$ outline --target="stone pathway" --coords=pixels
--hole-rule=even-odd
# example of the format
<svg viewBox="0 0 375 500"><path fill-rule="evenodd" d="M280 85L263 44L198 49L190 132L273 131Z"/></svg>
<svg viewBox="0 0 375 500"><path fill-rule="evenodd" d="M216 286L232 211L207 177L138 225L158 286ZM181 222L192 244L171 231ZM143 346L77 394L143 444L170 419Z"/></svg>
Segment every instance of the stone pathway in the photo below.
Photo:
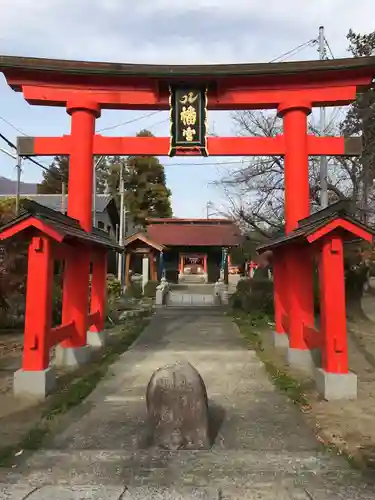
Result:
<svg viewBox="0 0 375 500"><path fill-rule="evenodd" d="M150 325L134 345L112 368L108 376L82 405L69 414L64 425L47 446L0 478L0 499L31 500L55 499L62 500L194 499L323 500L344 499L351 500L375 498L375 486L358 472L351 470L344 459L328 454L321 449L298 409L273 387L255 353L247 349L235 325L216 308L163 309L155 315ZM187 359L199 370L207 386L215 432L213 448L209 451L187 451L165 452L148 447L145 417L145 389L152 372L162 365L181 359Z"/></svg>
<svg viewBox="0 0 375 500"><path fill-rule="evenodd" d="M214 295L215 287L211 284L188 284L177 284L171 285L171 290L168 297L167 305L170 307L200 307L205 306L214 307Z"/></svg>

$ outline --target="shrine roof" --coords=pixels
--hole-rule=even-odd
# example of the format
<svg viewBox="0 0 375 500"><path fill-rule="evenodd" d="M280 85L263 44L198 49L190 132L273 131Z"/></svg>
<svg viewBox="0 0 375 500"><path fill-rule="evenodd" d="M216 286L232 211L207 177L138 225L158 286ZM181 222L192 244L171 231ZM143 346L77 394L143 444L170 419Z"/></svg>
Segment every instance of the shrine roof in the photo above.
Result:
<svg viewBox="0 0 375 500"><path fill-rule="evenodd" d="M48 228L52 230L52 235L56 235L56 239L66 242L77 240L110 249L121 251L121 247L119 247L117 243L112 240L106 232L93 227L92 233L88 233L82 229L77 220L72 218L29 199L23 199L21 202L21 212L19 216L13 219L6 224L0 227L0 241L15 235L20 232L34 226L36 221L42 223L42 227ZM26 224L30 220L30 225ZM16 230L18 225L19 231Z"/></svg>
<svg viewBox="0 0 375 500"><path fill-rule="evenodd" d="M190 224L219 225L223 225L221 224L230 225L234 223L233 219L224 218L178 218L173 217L169 218L146 218L146 225L157 224Z"/></svg>
<svg viewBox="0 0 375 500"><path fill-rule="evenodd" d="M333 204L325 209L319 211L304 219L300 220L296 229L287 235L281 235L258 247L257 251L259 254L290 243L298 243L302 242L313 243L330 232L336 230L340 230L345 237L351 239L355 238L364 239L370 242L373 240L374 231L353 217L352 212L352 203L344 200Z"/></svg>
<svg viewBox="0 0 375 500"><path fill-rule="evenodd" d="M66 75L114 77L144 77L170 80L183 77L185 81L190 79L202 78L210 80L225 77L245 77L274 75L279 76L312 74L339 72L350 73L357 76L375 74L375 56L352 58L346 58L330 60L316 60L273 63L212 64L208 65L168 65L117 63L67 60L10 56L2 55L0 59L0 70L4 73L19 71L30 73L46 73L58 75Z"/></svg>
<svg viewBox="0 0 375 500"><path fill-rule="evenodd" d="M165 219L163 223L161 219L156 219L157 222L152 222L152 219L148 221L147 234L150 239L155 242L169 247L173 246L194 247L201 246L234 247L239 245L242 241L242 236L237 225L234 221L226 219Z"/></svg>
<svg viewBox="0 0 375 500"><path fill-rule="evenodd" d="M156 243L148 237L148 235L143 232L138 232L134 234L127 237L124 242L124 247L127 247L133 243L139 241L146 244L147 246L152 248L158 250L159 252L165 249L164 245Z"/></svg>

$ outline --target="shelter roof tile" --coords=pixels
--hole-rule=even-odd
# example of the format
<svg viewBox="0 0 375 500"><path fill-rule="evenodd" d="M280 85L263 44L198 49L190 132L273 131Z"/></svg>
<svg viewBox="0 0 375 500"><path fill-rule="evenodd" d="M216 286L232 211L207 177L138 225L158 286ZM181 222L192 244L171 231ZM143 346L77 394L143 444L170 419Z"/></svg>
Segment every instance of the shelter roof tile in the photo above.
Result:
<svg viewBox="0 0 375 500"><path fill-rule="evenodd" d="M178 222L152 223L147 226L147 234L151 240L161 245L170 246L207 246L230 247L238 246L242 240L242 236L238 227L232 220L227 223L219 223L199 221L192 223L186 223Z"/></svg>
<svg viewBox="0 0 375 500"><path fill-rule="evenodd" d="M373 230L353 217L353 206L351 202L345 201L340 201L331 205L325 209L319 211L304 219L300 220L297 228L288 235L281 235L261 245L257 249L257 253L262 253L280 246L286 244L291 241L302 241L331 222L337 219L343 219L364 230L370 234L374 234Z"/></svg>
<svg viewBox="0 0 375 500"><path fill-rule="evenodd" d="M106 232L94 227L92 233L88 233L82 229L77 220L74 219L29 199L24 199L22 202L20 215L7 223L0 228L0 233L31 217L38 219L54 229L66 239L76 239L90 243L99 246L120 251L121 247L109 237Z"/></svg>

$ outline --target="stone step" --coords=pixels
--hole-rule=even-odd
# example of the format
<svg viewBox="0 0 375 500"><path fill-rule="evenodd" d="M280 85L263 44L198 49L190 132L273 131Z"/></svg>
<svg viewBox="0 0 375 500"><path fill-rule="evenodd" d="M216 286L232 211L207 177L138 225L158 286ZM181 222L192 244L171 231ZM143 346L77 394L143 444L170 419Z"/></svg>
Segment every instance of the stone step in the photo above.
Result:
<svg viewBox="0 0 375 500"><path fill-rule="evenodd" d="M348 491L342 492L345 496L335 496L336 491L319 488L317 494L320 496L312 496L308 488L303 485L293 484L283 481L264 481L260 484L250 484L240 488L233 486L223 488L212 485L198 488L192 485L187 487L177 487L173 485L169 487L147 485L135 487L120 484L115 486L109 485L43 485L35 487L31 485L18 485L0 484L0 500L48 500L52 499L63 500L76 500L80 499L93 500L222 500L321 500L331 500L332 498L364 500L371 499L372 492L365 486L355 492Z"/></svg>
<svg viewBox="0 0 375 500"><path fill-rule="evenodd" d="M196 294L180 293L171 291L169 295L167 305L169 306L173 305L186 306L211 306L215 305L214 298L213 294Z"/></svg>
<svg viewBox="0 0 375 500"><path fill-rule="evenodd" d="M179 280L180 283L206 283L206 279L204 276L200 275L191 275L185 274L187 275L180 275Z"/></svg>
<svg viewBox="0 0 375 500"><path fill-rule="evenodd" d="M354 480L357 472L347 469L343 459L334 459L326 453L296 452L277 452L257 450L248 453L240 450L204 451L177 451L173 452L153 449L135 451L113 449L107 450L72 450L62 451L45 449L37 452L29 459L27 467L14 467L7 477L8 484L20 482L33 485L49 484L90 485L126 485L134 487L145 485L159 487L173 485L203 487L209 485L218 488L228 488L234 485L251 487L283 481L308 481L315 477L324 478L330 483L341 476Z"/></svg>

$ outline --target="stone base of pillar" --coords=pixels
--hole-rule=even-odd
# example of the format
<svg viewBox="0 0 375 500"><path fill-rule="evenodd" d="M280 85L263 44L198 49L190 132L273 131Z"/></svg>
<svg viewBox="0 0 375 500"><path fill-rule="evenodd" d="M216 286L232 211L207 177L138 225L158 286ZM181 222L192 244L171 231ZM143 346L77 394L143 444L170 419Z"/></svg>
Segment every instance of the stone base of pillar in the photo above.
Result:
<svg viewBox="0 0 375 500"><path fill-rule="evenodd" d="M284 333L280 333L276 331L272 332L272 343L275 348L285 349L289 348L289 339L288 334Z"/></svg>
<svg viewBox="0 0 375 500"><path fill-rule="evenodd" d="M90 360L91 354L91 350L89 345L81 347L71 347L65 348L60 345L56 346L55 357L54 362L56 366L61 367L75 368L76 367L88 363Z"/></svg>
<svg viewBox="0 0 375 500"><path fill-rule="evenodd" d="M228 285L224 285L221 296L221 301L222 305L228 305L229 303L229 298Z"/></svg>
<svg viewBox="0 0 375 500"><path fill-rule="evenodd" d="M315 381L318 392L322 395L324 399L328 401L333 400L352 400L357 399L357 375L351 372L344 374L333 373L327 372L321 368L315 369Z"/></svg>
<svg viewBox="0 0 375 500"><path fill-rule="evenodd" d="M313 373L316 367L321 365L321 353L320 349L312 349L314 350L292 348L288 347L287 354L287 361L290 366L307 371Z"/></svg>
<svg viewBox="0 0 375 500"><path fill-rule="evenodd" d="M56 376L54 367L48 367L47 369L38 371L28 371L21 369L17 370L14 374L13 385L13 392L15 397L27 397L39 399L44 399L49 394L55 390L56 384Z"/></svg>
<svg viewBox="0 0 375 500"><path fill-rule="evenodd" d="M94 348L100 348L105 346L108 342L108 332L104 331L99 332L93 331L88 331L87 333L86 342L87 340L87 345Z"/></svg>
<svg viewBox="0 0 375 500"><path fill-rule="evenodd" d="M204 283L207 284L208 282L208 274L206 273L203 274Z"/></svg>

